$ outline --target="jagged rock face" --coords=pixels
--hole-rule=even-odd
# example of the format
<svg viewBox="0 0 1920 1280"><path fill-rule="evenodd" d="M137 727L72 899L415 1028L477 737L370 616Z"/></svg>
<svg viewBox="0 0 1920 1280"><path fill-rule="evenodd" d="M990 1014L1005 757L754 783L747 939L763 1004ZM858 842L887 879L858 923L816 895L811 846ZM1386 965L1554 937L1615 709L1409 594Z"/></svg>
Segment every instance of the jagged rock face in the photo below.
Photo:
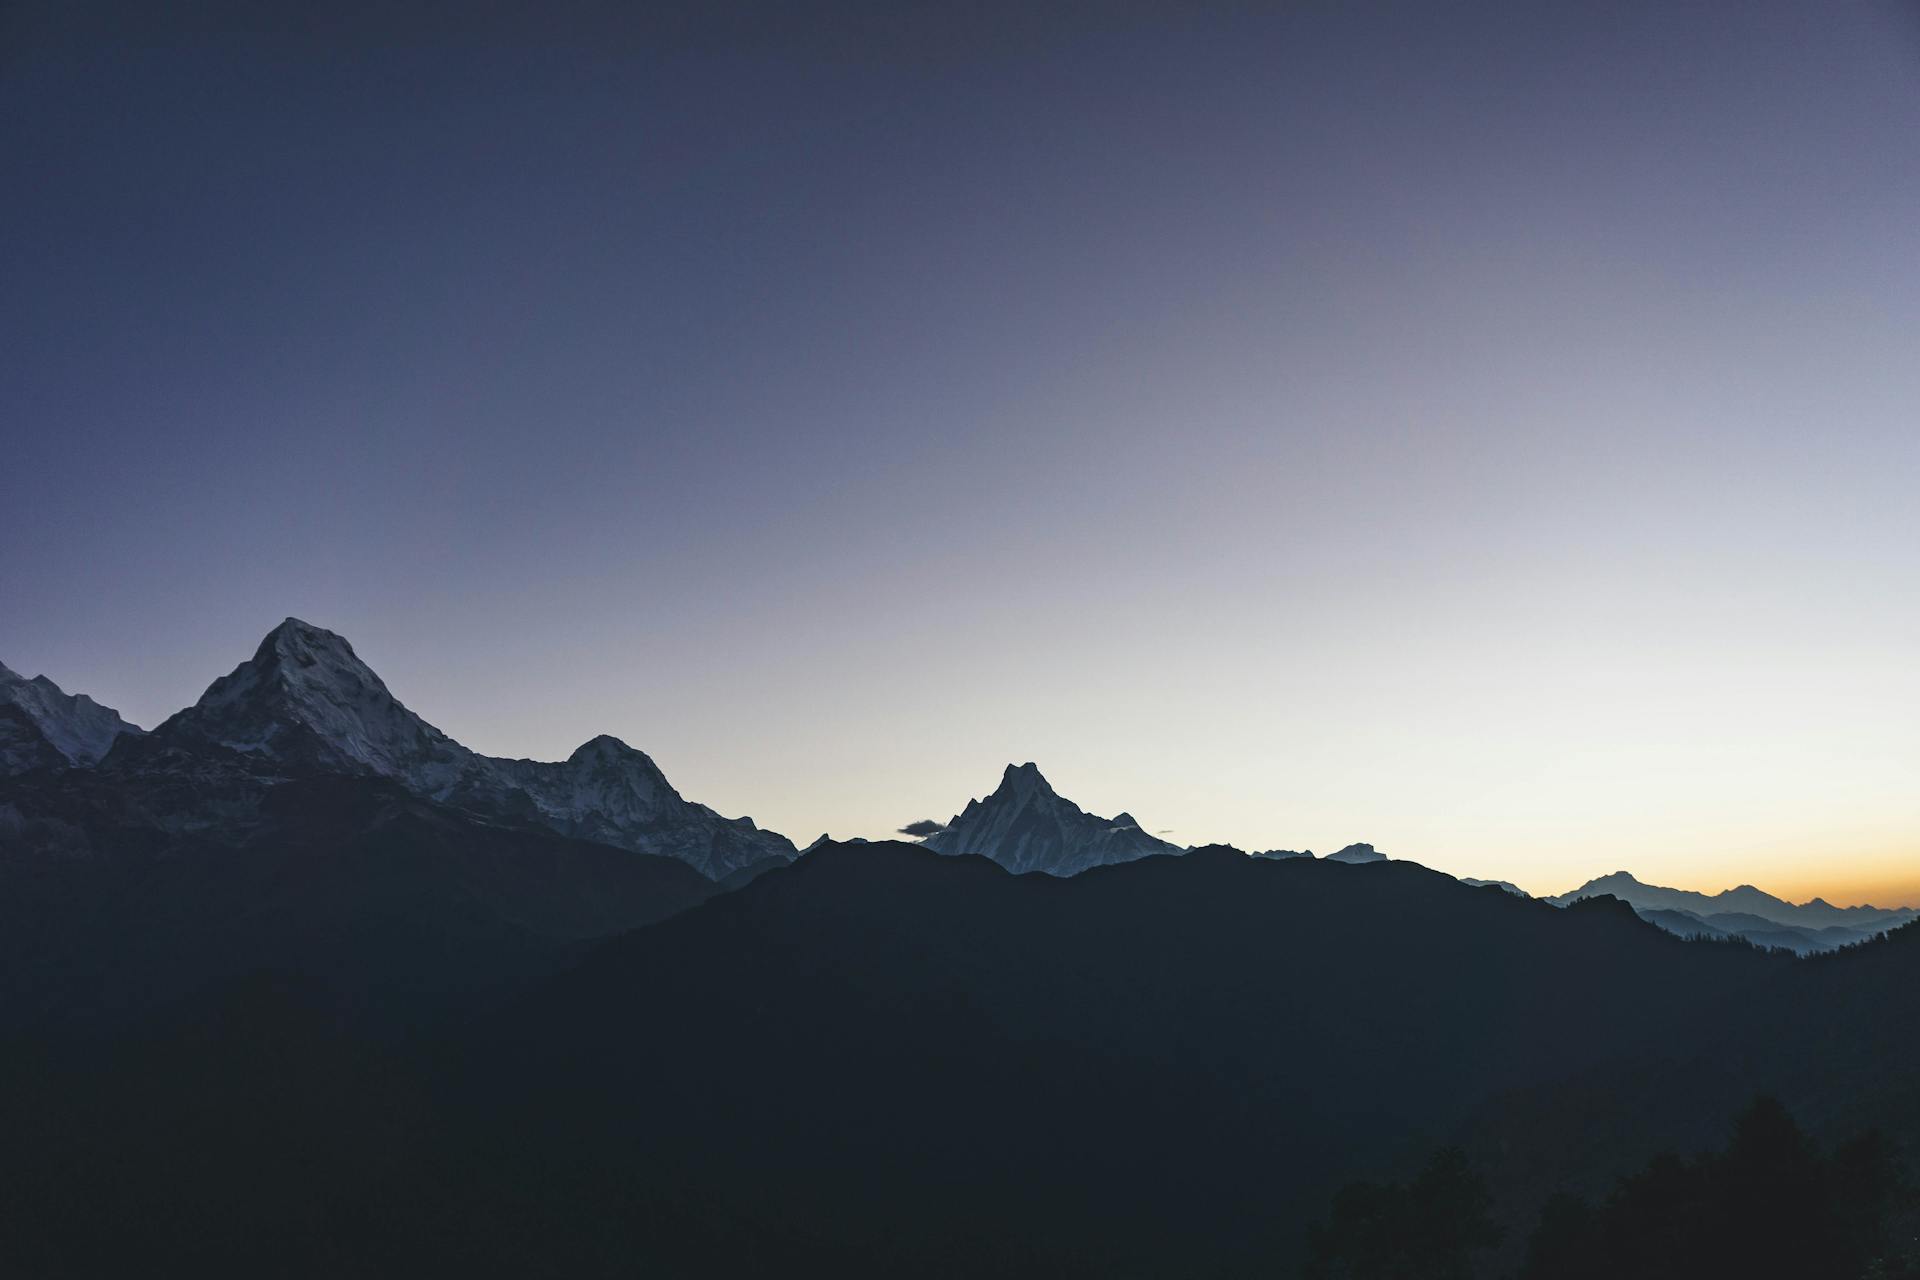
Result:
<svg viewBox="0 0 1920 1280"><path fill-rule="evenodd" d="M38 769L58 768L71 764L54 746L31 715L21 708L10 703L0 703L0 776L10 776Z"/></svg>
<svg viewBox="0 0 1920 1280"><path fill-rule="evenodd" d="M1145 856L1184 852L1180 847L1147 834L1131 816L1125 813L1110 819L1087 813L1055 793L1034 764L1008 765L998 789L984 800L973 800L945 829L925 839L924 846L942 854L986 856L1014 873L1037 871L1067 877L1094 866L1131 861Z"/></svg>
<svg viewBox="0 0 1920 1280"><path fill-rule="evenodd" d="M402 705L342 636L290 618L266 637L252 659L213 684L198 703L161 724L141 750L117 753L112 764L132 773L181 768L184 760L211 754L226 757L259 777L365 774L394 780L418 795L499 821L531 825L644 853L676 857L714 880L772 857L791 859L796 851L783 836L758 829L749 819L728 819L679 795L649 757L612 737L596 737L563 762L500 759L474 753Z"/></svg>
<svg viewBox="0 0 1920 1280"><path fill-rule="evenodd" d="M142 730L84 694L69 695L44 675L27 679L0 664L0 775L9 775L40 767L91 766L99 762L121 734L141 734Z"/></svg>
<svg viewBox="0 0 1920 1280"><path fill-rule="evenodd" d="M507 795L516 789L531 800L542 824L564 834L680 859L715 881L772 859L790 860L797 854L791 842L776 833L761 830L748 818L726 819L707 807L685 800L648 756L613 737L602 735L581 746L563 763L483 758Z"/></svg>

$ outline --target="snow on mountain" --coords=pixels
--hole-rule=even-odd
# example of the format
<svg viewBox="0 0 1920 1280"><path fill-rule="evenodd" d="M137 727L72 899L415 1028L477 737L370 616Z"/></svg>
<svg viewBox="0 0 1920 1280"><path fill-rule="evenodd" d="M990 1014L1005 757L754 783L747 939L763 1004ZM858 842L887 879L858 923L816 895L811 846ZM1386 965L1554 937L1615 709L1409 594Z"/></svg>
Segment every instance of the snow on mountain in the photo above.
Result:
<svg viewBox="0 0 1920 1280"><path fill-rule="evenodd" d="M1007 766L998 789L984 799L975 799L942 830L926 838L925 847L947 855L975 854L990 858L1015 873L1036 871L1067 877L1094 866L1130 861L1150 855L1180 853L1183 849L1146 833L1132 816L1124 813L1110 819L1090 814L1056 794L1033 763Z"/></svg>
<svg viewBox="0 0 1920 1280"><path fill-rule="evenodd" d="M728 819L680 796L649 757L610 736L595 737L562 762L501 759L474 753L402 705L342 636L291 617L267 635L252 658L212 684L199 702L166 721L152 736L162 746L231 751L256 771L291 776L325 773L369 774L392 779L419 795L498 820L521 822L639 852L677 857L714 880L770 858L794 858L792 842L745 819Z"/></svg>
<svg viewBox="0 0 1920 1280"><path fill-rule="evenodd" d="M120 734L144 732L85 694L69 695L43 674L27 680L0 663L0 774L8 775L37 767L91 766L99 762Z"/></svg>
<svg viewBox="0 0 1920 1280"><path fill-rule="evenodd" d="M368 773L396 779L420 794L438 798L467 775L483 768L482 759L404 707L343 637L290 617L267 634L252 658L212 684L197 703L171 717L155 731L155 737L170 742L221 746L267 766L283 766L297 772Z"/></svg>

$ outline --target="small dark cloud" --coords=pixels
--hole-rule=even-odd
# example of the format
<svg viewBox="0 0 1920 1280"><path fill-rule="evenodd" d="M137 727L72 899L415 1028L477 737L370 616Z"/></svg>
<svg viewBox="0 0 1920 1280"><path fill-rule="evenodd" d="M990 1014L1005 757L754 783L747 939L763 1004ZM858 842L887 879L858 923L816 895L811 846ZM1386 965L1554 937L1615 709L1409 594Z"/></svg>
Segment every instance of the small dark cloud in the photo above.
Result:
<svg viewBox="0 0 1920 1280"><path fill-rule="evenodd" d="M899 833L917 838L929 837L945 829L945 824L931 819L913 821L899 829Z"/></svg>
<svg viewBox="0 0 1920 1280"><path fill-rule="evenodd" d="M1174 829L1160 829L1155 832L1156 835L1167 835L1173 833Z"/></svg>

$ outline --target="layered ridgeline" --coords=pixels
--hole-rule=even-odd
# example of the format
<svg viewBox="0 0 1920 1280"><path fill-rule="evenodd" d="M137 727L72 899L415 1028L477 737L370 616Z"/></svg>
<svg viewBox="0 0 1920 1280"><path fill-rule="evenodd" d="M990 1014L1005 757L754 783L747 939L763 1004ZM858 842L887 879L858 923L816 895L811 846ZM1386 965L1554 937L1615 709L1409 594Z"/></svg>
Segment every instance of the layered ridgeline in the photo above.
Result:
<svg viewBox="0 0 1920 1280"><path fill-rule="evenodd" d="M98 763L121 734L140 734L142 730L84 694L69 695L45 675L24 678L0 663L0 777L42 768L87 767Z"/></svg>
<svg viewBox="0 0 1920 1280"><path fill-rule="evenodd" d="M636 852L678 858L712 880L771 858L791 859L797 851L783 835L757 828L750 818L729 819L681 796L647 755L610 736L594 737L561 763L494 758L471 751L402 705L340 635L291 618L267 635L252 658L212 684L198 702L160 725L147 740L105 762L105 768L132 773L161 766L174 755L226 757L259 776L358 775L389 779L416 796L494 820L531 826Z"/></svg>
<svg viewBox="0 0 1920 1280"><path fill-rule="evenodd" d="M1147 833L1129 813L1107 818L1089 813L1056 793L1034 764L1008 765L997 789L985 798L970 800L962 812L923 841L925 847L946 855L983 855L1016 874L1035 871L1069 877L1092 867L1127 862L1153 855L1183 853L1183 848Z"/></svg>
<svg viewBox="0 0 1920 1280"><path fill-rule="evenodd" d="M1714 894L1644 884L1625 870L1591 880L1571 892L1547 900L1561 906L1591 897L1610 896L1630 904L1644 919L1680 936L1713 938L1740 937L1758 945L1787 948L1803 954L1837 949L1875 938L1914 919L1920 912L1910 908L1881 908L1868 905L1837 907L1819 898L1797 905L1746 884Z"/></svg>

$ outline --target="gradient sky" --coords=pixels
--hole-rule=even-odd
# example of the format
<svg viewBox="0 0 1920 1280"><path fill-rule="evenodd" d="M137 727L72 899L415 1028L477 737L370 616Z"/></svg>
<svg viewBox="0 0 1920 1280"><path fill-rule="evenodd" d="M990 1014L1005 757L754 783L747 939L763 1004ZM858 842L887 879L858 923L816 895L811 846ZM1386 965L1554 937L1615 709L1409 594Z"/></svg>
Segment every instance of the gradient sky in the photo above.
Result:
<svg viewBox="0 0 1920 1280"><path fill-rule="evenodd" d="M1898 3L1308 3L1287 5L793 6L476 5L103 5L67 0L0 9L0 659L154 723L195 698L288 613L343 632L410 706L476 750L554 758L602 731L649 750L685 794L807 841L950 815L1027 758L1081 804L1193 841L1330 849L1357 839L1440 868L1555 892L1621 867L1657 883L1920 903L1920 21Z"/></svg>

